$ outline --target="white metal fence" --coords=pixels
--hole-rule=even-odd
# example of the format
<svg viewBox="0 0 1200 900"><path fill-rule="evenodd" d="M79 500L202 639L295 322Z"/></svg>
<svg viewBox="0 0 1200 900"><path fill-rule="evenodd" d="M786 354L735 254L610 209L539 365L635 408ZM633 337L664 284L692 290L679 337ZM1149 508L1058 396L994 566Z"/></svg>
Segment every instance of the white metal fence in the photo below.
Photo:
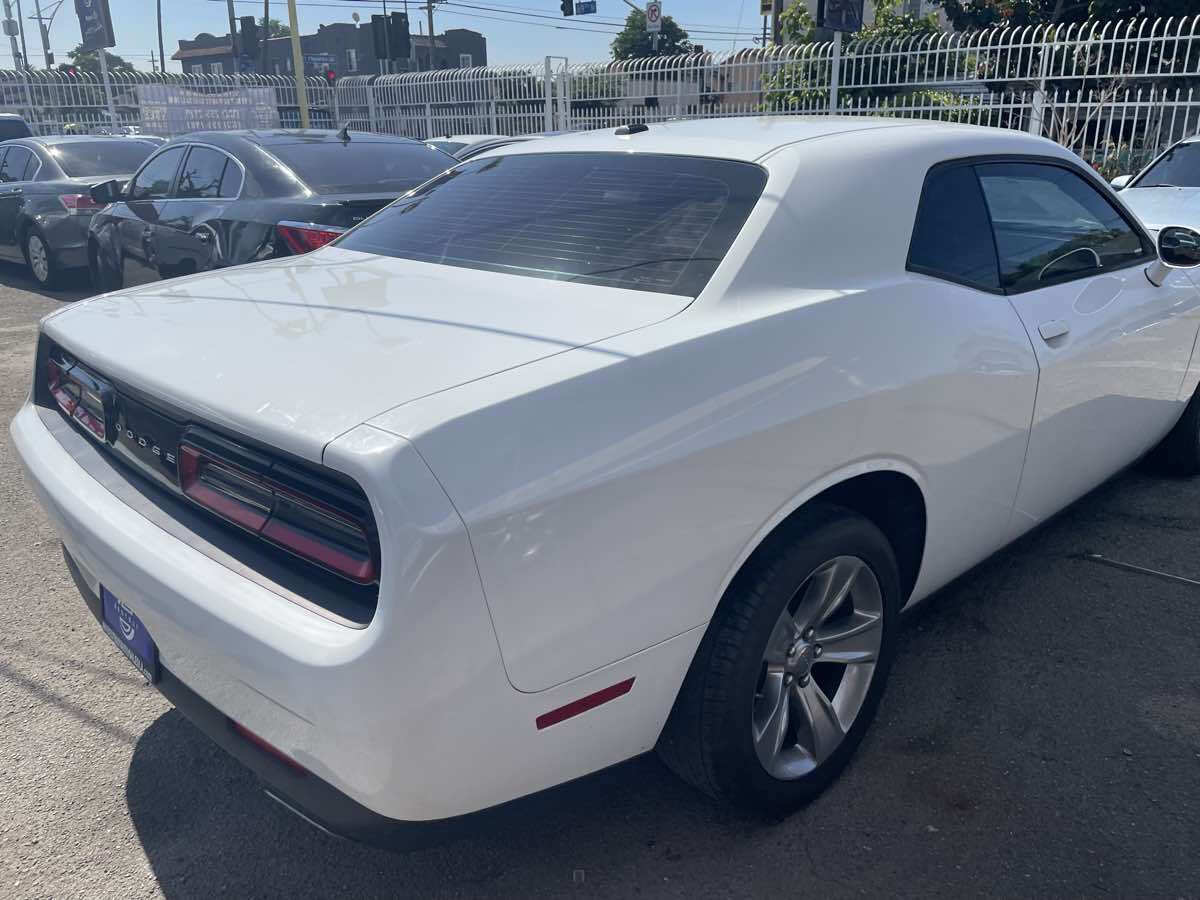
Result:
<svg viewBox="0 0 1200 900"><path fill-rule="evenodd" d="M773 48L582 64L551 56L536 64L341 78L332 86L317 76L307 79L314 126L349 123L356 128L420 137L454 133L524 133L609 127L625 123L708 116L843 113L933 118L1026 130L1056 139L1106 171L1134 168L1171 142L1200 129L1200 15L1181 17L988 30L899 40L812 43ZM197 129L298 124L294 82L279 76L167 76L114 72L111 107L119 124L135 124L162 135ZM110 124L112 117L103 85L93 76L32 72L0 72L0 108L21 113L42 133Z"/></svg>

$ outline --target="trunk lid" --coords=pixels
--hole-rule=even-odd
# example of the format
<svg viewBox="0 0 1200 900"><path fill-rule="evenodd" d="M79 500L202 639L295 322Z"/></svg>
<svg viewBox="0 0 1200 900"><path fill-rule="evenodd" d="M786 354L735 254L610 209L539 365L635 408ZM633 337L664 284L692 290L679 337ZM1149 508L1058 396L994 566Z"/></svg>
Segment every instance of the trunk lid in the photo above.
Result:
<svg viewBox="0 0 1200 900"><path fill-rule="evenodd" d="M394 406L661 320L683 309L692 298L534 278L410 261L327 247L314 253L189 276L96 297L48 318L43 326L47 335L104 375L194 413L198 419L226 427L317 462L328 441Z"/></svg>

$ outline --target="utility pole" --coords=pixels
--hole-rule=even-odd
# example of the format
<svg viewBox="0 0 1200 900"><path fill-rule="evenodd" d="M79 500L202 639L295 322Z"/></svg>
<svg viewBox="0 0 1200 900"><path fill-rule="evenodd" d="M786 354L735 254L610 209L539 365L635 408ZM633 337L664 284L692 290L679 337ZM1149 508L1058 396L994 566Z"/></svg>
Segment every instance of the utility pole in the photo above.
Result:
<svg viewBox="0 0 1200 900"><path fill-rule="evenodd" d="M26 45L24 30L22 9L21 8L21 0L16 0L16 5L18 26L20 37L22 65L27 68L29 67L29 60Z"/></svg>
<svg viewBox="0 0 1200 900"><path fill-rule="evenodd" d="M158 69L156 63L155 53L153 48L151 48L150 55L150 60L152 68L152 73L157 73Z"/></svg>
<svg viewBox="0 0 1200 900"><path fill-rule="evenodd" d="M40 4L40 0L35 0L35 11L41 37L45 68L50 69L53 63L53 57L50 51L48 29L46 22L42 15Z"/></svg>
<svg viewBox="0 0 1200 900"><path fill-rule="evenodd" d="M231 49L234 61L234 75L240 70L236 21L233 0L227 0L227 11L229 24Z"/></svg>
<svg viewBox="0 0 1200 900"><path fill-rule="evenodd" d="M9 35L14 64L14 68L21 69L22 65L19 61L20 57L20 53L18 49L17 35ZM10 0L3 0L4 16L6 20L12 20L12 12Z"/></svg>
<svg viewBox="0 0 1200 900"><path fill-rule="evenodd" d="M301 129L309 129L309 112L304 71L304 66L296 8L296 0L288 0L289 25L291 33L290 40L292 49L294 73Z"/></svg>
<svg viewBox="0 0 1200 900"><path fill-rule="evenodd" d="M163 39L162 22L162 0L156 0L157 24L157 31L158 43L160 66L163 72L165 72L165 55Z"/></svg>
<svg viewBox="0 0 1200 900"><path fill-rule="evenodd" d="M270 37L270 0L264 0L263 17L263 25L261 37L261 53L260 74L264 75L268 74L269 56L269 48L268 41Z"/></svg>
<svg viewBox="0 0 1200 900"><path fill-rule="evenodd" d="M433 72L434 66L434 43L435 45L434 31L433 10L434 0L427 0L426 6L429 35L429 70Z"/></svg>

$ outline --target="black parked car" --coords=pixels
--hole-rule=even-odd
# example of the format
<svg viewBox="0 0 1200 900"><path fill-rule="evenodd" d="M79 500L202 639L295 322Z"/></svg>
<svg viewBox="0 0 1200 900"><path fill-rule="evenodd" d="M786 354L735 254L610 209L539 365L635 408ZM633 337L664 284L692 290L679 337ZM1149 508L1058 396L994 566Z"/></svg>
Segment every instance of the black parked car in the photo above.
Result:
<svg viewBox="0 0 1200 900"><path fill-rule="evenodd" d="M52 287L65 270L87 266L87 227L93 213L99 208L88 193L93 185L112 179L127 179L156 147L152 141L135 138L73 136L53 136L8 140L0 143L0 258L28 264L35 279L44 286Z"/></svg>
<svg viewBox="0 0 1200 900"><path fill-rule="evenodd" d="M151 156L123 190L117 183L96 186L92 195L97 202L111 204L93 218L89 241L89 264L96 287L103 290L315 249L411 189L453 165L455 159L418 141L374 133L322 130L200 132L171 140Z"/></svg>

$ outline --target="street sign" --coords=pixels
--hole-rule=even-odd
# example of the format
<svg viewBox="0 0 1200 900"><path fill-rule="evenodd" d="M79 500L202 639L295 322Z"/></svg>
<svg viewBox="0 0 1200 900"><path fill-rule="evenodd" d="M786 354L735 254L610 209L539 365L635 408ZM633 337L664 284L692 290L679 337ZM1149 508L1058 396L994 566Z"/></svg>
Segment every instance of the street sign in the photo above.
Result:
<svg viewBox="0 0 1200 900"><path fill-rule="evenodd" d="M764 16L772 15L774 11L774 0L760 0L760 14Z"/></svg>
<svg viewBox="0 0 1200 900"><path fill-rule="evenodd" d="M108 0L75 0L75 6L81 29L81 44L83 48L91 50L114 47L116 44Z"/></svg>
<svg viewBox="0 0 1200 900"><path fill-rule="evenodd" d="M819 24L839 32L851 33L859 31L863 26L864 0L826 0L824 21Z"/></svg>
<svg viewBox="0 0 1200 900"><path fill-rule="evenodd" d="M575 11L577 15L594 14L597 12L597 5L596 0L582 0L575 3Z"/></svg>
<svg viewBox="0 0 1200 900"><path fill-rule="evenodd" d="M656 0L651 0L645 5L646 27L648 33L660 33L662 25L662 4Z"/></svg>

